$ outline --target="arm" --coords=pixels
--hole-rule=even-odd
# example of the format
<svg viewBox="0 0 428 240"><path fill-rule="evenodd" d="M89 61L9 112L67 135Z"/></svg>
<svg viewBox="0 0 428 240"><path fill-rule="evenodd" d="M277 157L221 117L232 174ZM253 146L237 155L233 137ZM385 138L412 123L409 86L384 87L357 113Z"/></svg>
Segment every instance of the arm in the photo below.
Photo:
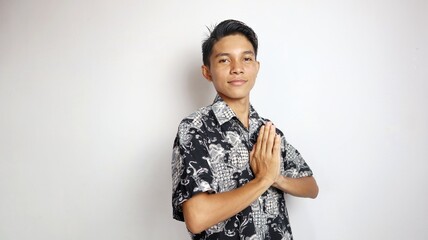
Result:
<svg viewBox="0 0 428 240"><path fill-rule="evenodd" d="M273 184L275 179L278 178L280 166L280 138L275 132L275 128L270 122L266 126L261 128L259 134L256 144L250 154L250 164L256 177L243 186L228 192L212 194L204 193L200 193L183 203L183 213L186 225L190 232L195 233L199 233L214 225L235 215L247 207L261 195Z"/></svg>
<svg viewBox="0 0 428 240"><path fill-rule="evenodd" d="M203 231L214 225L235 215L247 207L271 186L272 182L267 179L257 178L241 187L231 191L213 194L204 193L200 193L183 203L183 212L186 225L189 231L195 234Z"/></svg>
<svg viewBox="0 0 428 240"><path fill-rule="evenodd" d="M309 177L293 178L287 177L280 175L272 186L277 188L286 193L293 195L293 196L311 198L316 198L319 190L316 182L314 177L310 176Z"/></svg>

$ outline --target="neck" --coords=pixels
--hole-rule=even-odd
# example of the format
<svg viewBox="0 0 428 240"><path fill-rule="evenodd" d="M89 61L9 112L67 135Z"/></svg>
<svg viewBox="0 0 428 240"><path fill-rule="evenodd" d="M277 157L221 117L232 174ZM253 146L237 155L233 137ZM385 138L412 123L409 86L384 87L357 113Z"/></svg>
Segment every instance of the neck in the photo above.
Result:
<svg viewBox="0 0 428 240"><path fill-rule="evenodd" d="M223 99L234 112L243 125L247 128L249 127L249 96L248 96L244 98L236 99L226 98L222 96Z"/></svg>

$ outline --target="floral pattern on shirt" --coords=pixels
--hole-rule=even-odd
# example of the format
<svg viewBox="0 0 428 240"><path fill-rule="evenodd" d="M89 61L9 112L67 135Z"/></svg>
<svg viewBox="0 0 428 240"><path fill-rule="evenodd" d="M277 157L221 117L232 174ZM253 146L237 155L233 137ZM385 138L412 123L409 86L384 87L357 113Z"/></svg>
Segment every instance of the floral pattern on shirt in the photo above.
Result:
<svg viewBox="0 0 428 240"><path fill-rule="evenodd" d="M230 191L240 187L255 178L249 164L249 153L256 141L259 130L268 120L260 117L250 104L249 129L245 128L237 118L235 114L220 97L216 96L213 104L202 108L183 119L179 125L173 148L172 165L172 202L174 219L184 221L182 209L182 203L189 199L196 194L201 192L216 193ZM292 240L292 235L283 192L275 188L271 187L249 206L234 216L213 226L199 234L191 234L193 239L235 239L250 240L275 239ZM281 137L281 174L288 177L298 178L308 176L312 176L312 172L298 151L286 141L283 133L277 128L277 132Z"/></svg>

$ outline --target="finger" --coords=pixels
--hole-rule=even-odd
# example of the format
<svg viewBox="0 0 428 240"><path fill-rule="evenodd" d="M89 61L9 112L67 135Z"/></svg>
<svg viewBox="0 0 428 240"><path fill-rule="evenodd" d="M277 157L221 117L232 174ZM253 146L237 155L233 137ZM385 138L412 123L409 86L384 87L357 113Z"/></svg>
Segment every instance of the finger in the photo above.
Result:
<svg viewBox="0 0 428 240"><path fill-rule="evenodd" d="M262 126L260 129L257 140L256 144L256 148L255 152L258 153L260 153L261 149L263 136L264 132L265 126Z"/></svg>
<svg viewBox="0 0 428 240"><path fill-rule="evenodd" d="M271 124L269 121L268 123L266 123L262 139L262 141L261 151L264 155L266 152L266 144L268 140L269 132Z"/></svg>
<svg viewBox="0 0 428 240"><path fill-rule="evenodd" d="M278 157L280 156L281 140L281 136L280 138L279 134L276 134L273 147L273 154L274 156L278 156Z"/></svg>
<svg viewBox="0 0 428 240"><path fill-rule="evenodd" d="M272 124L269 130L269 132L268 139L266 149L267 153L272 154L273 152L273 148L275 141L276 134L275 130L275 126L273 125Z"/></svg>

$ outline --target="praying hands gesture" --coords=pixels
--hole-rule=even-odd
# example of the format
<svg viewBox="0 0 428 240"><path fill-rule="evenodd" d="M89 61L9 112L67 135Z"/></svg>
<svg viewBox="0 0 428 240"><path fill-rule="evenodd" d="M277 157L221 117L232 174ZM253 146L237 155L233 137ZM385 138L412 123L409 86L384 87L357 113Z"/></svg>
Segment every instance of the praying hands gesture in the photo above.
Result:
<svg viewBox="0 0 428 240"><path fill-rule="evenodd" d="M280 174L280 149L281 141L280 136L276 133L274 125L270 122L268 122L260 129L256 144L254 145L250 155L250 166L253 171L255 178L263 181L267 181L272 186L284 192L294 196L314 198L318 195L318 187L315 180L312 176L308 177L294 178L286 177Z"/></svg>
<svg viewBox="0 0 428 240"><path fill-rule="evenodd" d="M268 180L271 184L275 183L278 179L280 175L280 149L281 141L280 136L276 132L276 128L270 121L263 126L260 129L256 144L254 145L252 150L250 154L250 166L256 178L260 178Z"/></svg>

